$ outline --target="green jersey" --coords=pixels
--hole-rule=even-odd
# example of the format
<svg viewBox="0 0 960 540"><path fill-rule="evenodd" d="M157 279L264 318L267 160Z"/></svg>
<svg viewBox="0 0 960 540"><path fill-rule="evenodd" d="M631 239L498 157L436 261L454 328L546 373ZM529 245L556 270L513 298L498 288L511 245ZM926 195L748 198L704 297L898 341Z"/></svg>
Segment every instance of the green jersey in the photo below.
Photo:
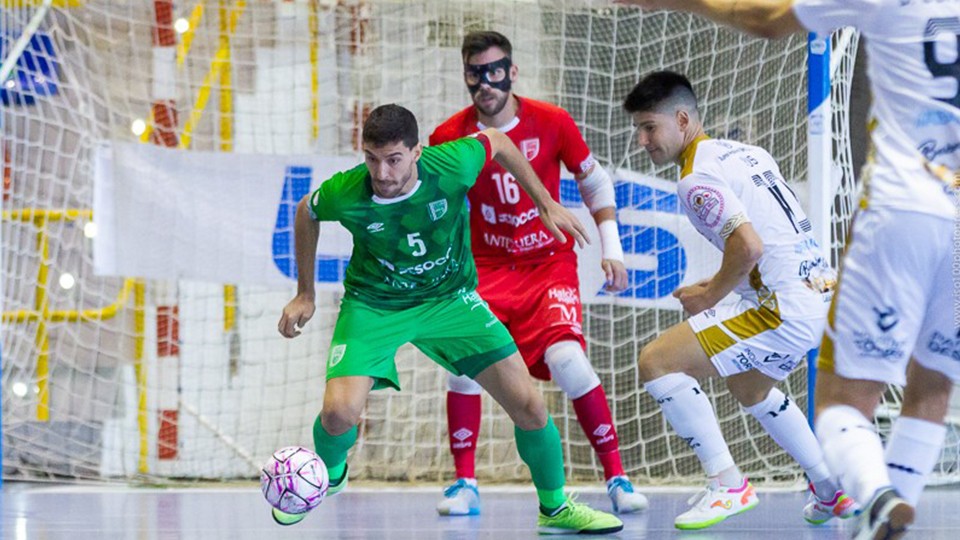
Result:
<svg viewBox="0 0 960 540"><path fill-rule="evenodd" d="M477 287L476 268L469 245L470 238L466 194L489 159L489 144L484 137L461 139L440 145L424 148L418 163L418 180L410 192L392 199L381 199L374 194L368 169L364 164L337 174L323 183L311 196L309 205L314 219L321 221L338 221L352 234L353 250L344 281L347 296L382 309L405 309L432 300L448 298L463 290L471 291Z"/></svg>

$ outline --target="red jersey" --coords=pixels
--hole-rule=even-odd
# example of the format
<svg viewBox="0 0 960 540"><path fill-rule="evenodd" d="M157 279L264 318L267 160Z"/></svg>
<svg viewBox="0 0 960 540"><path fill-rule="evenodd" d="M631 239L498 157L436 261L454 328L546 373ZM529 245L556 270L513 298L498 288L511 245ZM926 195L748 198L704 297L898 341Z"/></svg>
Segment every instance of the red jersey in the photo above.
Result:
<svg viewBox="0 0 960 540"><path fill-rule="evenodd" d="M565 245L558 243L540 220L536 206L510 173L493 159L481 171L475 184L469 191L471 242L477 266L495 266L536 263L561 252L575 262L574 241L568 233ZM517 97L519 104L517 115L510 123L500 129L513 141L527 159L553 198L559 202L561 162L576 175L584 173L592 167L595 161L574 121L564 109L545 102ZM430 146L458 139L476 132L485 127L479 124L476 109L472 105L457 113L436 128L429 138Z"/></svg>

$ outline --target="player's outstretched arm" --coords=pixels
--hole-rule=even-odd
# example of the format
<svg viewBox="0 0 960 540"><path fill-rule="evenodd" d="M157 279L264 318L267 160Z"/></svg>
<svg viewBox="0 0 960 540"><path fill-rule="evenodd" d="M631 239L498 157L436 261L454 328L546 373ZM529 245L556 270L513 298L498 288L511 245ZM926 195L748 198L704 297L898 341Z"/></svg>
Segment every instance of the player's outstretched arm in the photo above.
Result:
<svg viewBox="0 0 960 540"><path fill-rule="evenodd" d="M763 253L763 243L750 222L745 222L736 227L725 242L721 266L717 273L709 279L686 287L681 287L674 291L673 296L679 299L685 311L692 315L713 307L731 292L752 270Z"/></svg>
<svg viewBox="0 0 960 540"><path fill-rule="evenodd" d="M298 274L298 289L297 296L284 307L278 326L278 330L284 337L292 338L301 334L300 330L312 317L315 311L315 259L320 229L319 222L312 219L308 206L309 194L298 203L295 219L294 231L295 237L295 256Z"/></svg>
<svg viewBox="0 0 960 540"><path fill-rule="evenodd" d="M514 176L518 183L531 198L538 209L540 218L544 225L559 242L566 243L566 238L562 231L570 233L581 247L589 242L585 228L576 216L553 199L529 163L509 137L494 128L488 128L480 132L486 135L491 145L492 157Z"/></svg>
<svg viewBox="0 0 960 540"><path fill-rule="evenodd" d="M805 30L792 11L793 0L614 0L615 4L636 5L648 10L665 10L690 12L759 37L770 38L779 38Z"/></svg>

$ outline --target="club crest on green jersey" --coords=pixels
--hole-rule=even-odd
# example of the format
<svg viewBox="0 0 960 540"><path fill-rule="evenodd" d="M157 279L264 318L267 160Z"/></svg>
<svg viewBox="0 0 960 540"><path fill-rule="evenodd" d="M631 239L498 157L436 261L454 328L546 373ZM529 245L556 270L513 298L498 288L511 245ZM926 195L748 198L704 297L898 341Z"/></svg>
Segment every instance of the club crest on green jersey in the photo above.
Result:
<svg viewBox="0 0 960 540"><path fill-rule="evenodd" d="M446 199L441 199L439 200L433 201L428 204L428 210L430 217L432 221L436 221L443 217L446 213L448 206Z"/></svg>

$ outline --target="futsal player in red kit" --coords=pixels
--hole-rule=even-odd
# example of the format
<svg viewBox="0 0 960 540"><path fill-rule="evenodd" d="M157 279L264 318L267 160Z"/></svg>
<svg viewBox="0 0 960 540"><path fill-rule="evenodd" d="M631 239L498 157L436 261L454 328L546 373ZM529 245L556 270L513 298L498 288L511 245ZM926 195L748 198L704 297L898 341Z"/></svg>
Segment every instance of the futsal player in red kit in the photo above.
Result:
<svg viewBox="0 0 960 540"><path fill-rule="evenodd" d="M471 242L479 277L479 293L513 336L532 376L543 381L553 379L572 401L579 421L603 466L609 495L615 511L626 514L647 508L647 499L635 490L623 470L616 431L606 397L598 377L585 354L576 254L571 239L562 244L553 238L540 221L537 207L505 169L491 161L481 172L474 187L469 191ZM430 137L430 146L452 141L492 126L507 135L520 149L555 200L559 200L561 163L574 173L581 194L600 231L603 270L608 291L622 291L628 284L616 219L616 207L613 183L604 169L597 164L570 115L559 106L514 95L511 89L519 70L511 61L512 47L508 39L498 32L486 31L468 34L463 43L464 79L474 103L439 125ZM442 515L478 515L481 505L475 475L475 453L481 417L481 387L469 378L450 376L447 404L450 445L456 467L457 481L446 489L437 511Z"/></svg>

